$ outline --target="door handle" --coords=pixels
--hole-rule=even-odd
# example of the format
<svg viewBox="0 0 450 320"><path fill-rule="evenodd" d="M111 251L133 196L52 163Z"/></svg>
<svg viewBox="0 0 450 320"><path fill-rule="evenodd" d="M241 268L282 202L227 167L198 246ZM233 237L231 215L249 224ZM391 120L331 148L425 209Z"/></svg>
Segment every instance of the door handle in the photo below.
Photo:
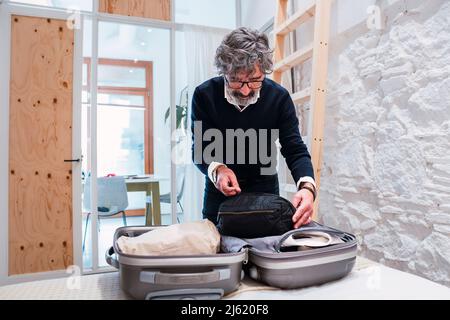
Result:
<svg viewBox="0 0 450 320"><path fill-rule="evenodd" d="M64 160L64 162L80 162L81 161L80 157L79 159L76 159Z"/></svg>

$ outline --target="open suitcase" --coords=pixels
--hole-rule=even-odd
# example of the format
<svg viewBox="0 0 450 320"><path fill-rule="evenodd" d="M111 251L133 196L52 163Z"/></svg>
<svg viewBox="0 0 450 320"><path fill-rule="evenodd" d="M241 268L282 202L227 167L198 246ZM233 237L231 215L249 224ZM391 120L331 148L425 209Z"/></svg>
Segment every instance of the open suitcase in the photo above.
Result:
<svg viewBox="0 0 450 320"><path fill-rule="evenodd" d="M307 225L301 227L300 229L292 230L285 234L280 241L297 232L310 231L316 231L329 233L341 239L344 243L303 251L277 252L263 252L250 247L249 254L248 272L251 278L265 283L271 286L287 289L299 288L313 285L317 285L344 277L351 271L355 263L357 251L357 242L354 235L325 226L315 222L312 222Z"/></svg>
<svg viewBox="0 0 450 320"><path fill-rule="evenodd" d="M105 254L107 263L119 270L121 288L133 298L138 299L219 299L224 295L237 289L243 276L242 266L247 256L246 250L235 253L220 253L215 255L181 256L151 256L129 255L121 253L116 242L122 236L135 237L160 227L123 227L116 230L113 245Z"/></svg>

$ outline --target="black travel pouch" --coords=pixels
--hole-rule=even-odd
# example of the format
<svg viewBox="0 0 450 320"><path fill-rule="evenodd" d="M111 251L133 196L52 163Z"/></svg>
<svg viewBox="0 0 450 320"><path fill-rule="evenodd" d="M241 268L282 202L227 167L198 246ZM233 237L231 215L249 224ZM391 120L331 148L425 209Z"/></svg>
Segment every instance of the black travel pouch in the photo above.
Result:
<svg viewBox="0 0 450 320"><path fill-rule="evenodd" d="M293 228L292 217L296 210L294 206L287 200L277 195L265 193L243 193L225 200L219 207L217 228L221 234L241 238L255 238L280 235L285 233Z"/></svg>

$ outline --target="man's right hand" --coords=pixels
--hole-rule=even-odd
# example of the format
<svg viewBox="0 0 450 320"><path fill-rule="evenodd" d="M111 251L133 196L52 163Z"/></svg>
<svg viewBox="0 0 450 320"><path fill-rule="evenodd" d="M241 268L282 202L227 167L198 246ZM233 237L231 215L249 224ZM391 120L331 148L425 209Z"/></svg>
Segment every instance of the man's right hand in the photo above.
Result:
<svg viewBox="0 0 450 320"><path fill-rule="evenodd" d="M239 194L241 191L236 176L232 170L225 166L220 166L216 169L217 171L217 180L215 185L218 190L222 192L226 196L233 196Z"/></svg>

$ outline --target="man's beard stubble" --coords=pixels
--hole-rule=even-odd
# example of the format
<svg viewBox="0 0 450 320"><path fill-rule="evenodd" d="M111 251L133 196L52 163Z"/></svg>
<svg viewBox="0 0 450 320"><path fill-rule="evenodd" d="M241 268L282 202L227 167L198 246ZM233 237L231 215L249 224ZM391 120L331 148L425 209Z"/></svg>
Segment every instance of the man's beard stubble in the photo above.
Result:
<svg viewBox="0 0 450 320"><path fill-rule="evenodd" d="M242 95L238 90L235 90L229 89L229 94L233 99L237 105L246 107L247 106L253 104L257 101L257 90L259 90L260 89L250 91L250 93L246 96Z"/></svg>

